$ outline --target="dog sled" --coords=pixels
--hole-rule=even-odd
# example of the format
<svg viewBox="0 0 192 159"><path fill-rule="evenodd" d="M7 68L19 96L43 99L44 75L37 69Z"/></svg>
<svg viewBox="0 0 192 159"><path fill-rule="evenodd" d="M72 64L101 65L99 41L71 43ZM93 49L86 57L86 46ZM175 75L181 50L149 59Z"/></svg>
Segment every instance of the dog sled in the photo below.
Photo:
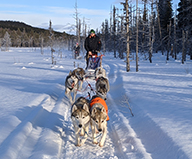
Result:
<svg viewBox="0 0 192 159"><path fill-rule="evenodd" d="M96 56L98 55L93 55L93 56L89 58L87 69L85 71L86 75L85 73L85 78L94 79L95 79L95 72L96 68L101 67L102 63L102 57L105 55Z"/></svg>

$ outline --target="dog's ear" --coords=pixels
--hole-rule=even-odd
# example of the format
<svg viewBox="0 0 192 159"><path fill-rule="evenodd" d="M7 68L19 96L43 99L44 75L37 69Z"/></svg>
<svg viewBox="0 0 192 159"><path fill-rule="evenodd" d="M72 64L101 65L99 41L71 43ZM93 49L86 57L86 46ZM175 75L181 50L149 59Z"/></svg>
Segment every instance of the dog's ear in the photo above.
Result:
<svg viewBox="0 0 192 159"><path fill-rule="evenodd" d="M72 108L72 112L76 111L77 110L77 106L74 104Z"/></svg>
<svg viewBox="0 0 192 159"><path fill-rule="evenodd" d="M106 111L104 107L103 109L102 107L101 112L106 113Z"/></svg>
<svg viewBox="0 0 192 159"><path fill-rule="evenodd" d="M73 74L72 73L70 69L69 75Z"/></svg>
<svg viewBox="0 0 192 159"><path fill-rule="evenodd" d="M94 113L94 115L97 111L97 108L95 108L97 107L93 108L92 113Z"/></svg>
<svg viewBox="0 0 192 159"><path fill-rule="evenodd" d="M89 112L89 108L87 104L84 104L83 107L83 109L87 111L88 112Z"/></svg>

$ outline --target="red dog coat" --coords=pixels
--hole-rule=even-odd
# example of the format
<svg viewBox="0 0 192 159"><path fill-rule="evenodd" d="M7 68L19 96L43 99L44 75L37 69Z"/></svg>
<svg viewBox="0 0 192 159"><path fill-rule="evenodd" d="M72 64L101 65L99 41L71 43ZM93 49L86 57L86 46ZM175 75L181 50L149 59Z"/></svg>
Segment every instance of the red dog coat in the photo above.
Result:
<svg viewBox="0 0 192 159"><path fill-rule="evenodd" d="M101 99L103 98L97 97L93 99L92 98L90 105L90 109L95 103L99 103L103 105L106 111L107 115L107 120L106 118L107 122L109 120L108 111L108 107L105 101L106 100Z"/></svg>

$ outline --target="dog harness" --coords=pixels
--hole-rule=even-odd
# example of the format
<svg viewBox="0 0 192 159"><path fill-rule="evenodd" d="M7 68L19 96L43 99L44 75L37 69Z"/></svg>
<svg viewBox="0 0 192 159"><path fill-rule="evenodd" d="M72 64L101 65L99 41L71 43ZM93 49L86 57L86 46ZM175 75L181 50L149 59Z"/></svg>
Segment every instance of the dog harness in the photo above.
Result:
<svg viewBox="0 0 192 159"><path fill-rule="evenodd" d="M107 120L106 118L107 122L109 120L108 111L108 107L105 101L105 99L104 101L101 97L97 97L93 99L92 99L90 103L90 109L95 103L99 103L103 105L106 111L107 115Z"/></svg>

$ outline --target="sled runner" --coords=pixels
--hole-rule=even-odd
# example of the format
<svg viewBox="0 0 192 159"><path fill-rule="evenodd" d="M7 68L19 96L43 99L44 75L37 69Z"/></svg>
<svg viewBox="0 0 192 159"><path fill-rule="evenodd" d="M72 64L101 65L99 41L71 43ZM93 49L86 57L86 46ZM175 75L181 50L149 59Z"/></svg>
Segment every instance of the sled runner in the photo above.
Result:
<svg viewBox="0 0 192 159"><path fill-rule="evenodd" d="M93 73L95 73L95 69L99 67L101 67L102 61L102 57L105 55L96 56L98 55L93 55L93 56L89 58L88 64L87 68L85 72L86 72L85 77L87 78L94 79L95 78L95 74Z"/></svg>

